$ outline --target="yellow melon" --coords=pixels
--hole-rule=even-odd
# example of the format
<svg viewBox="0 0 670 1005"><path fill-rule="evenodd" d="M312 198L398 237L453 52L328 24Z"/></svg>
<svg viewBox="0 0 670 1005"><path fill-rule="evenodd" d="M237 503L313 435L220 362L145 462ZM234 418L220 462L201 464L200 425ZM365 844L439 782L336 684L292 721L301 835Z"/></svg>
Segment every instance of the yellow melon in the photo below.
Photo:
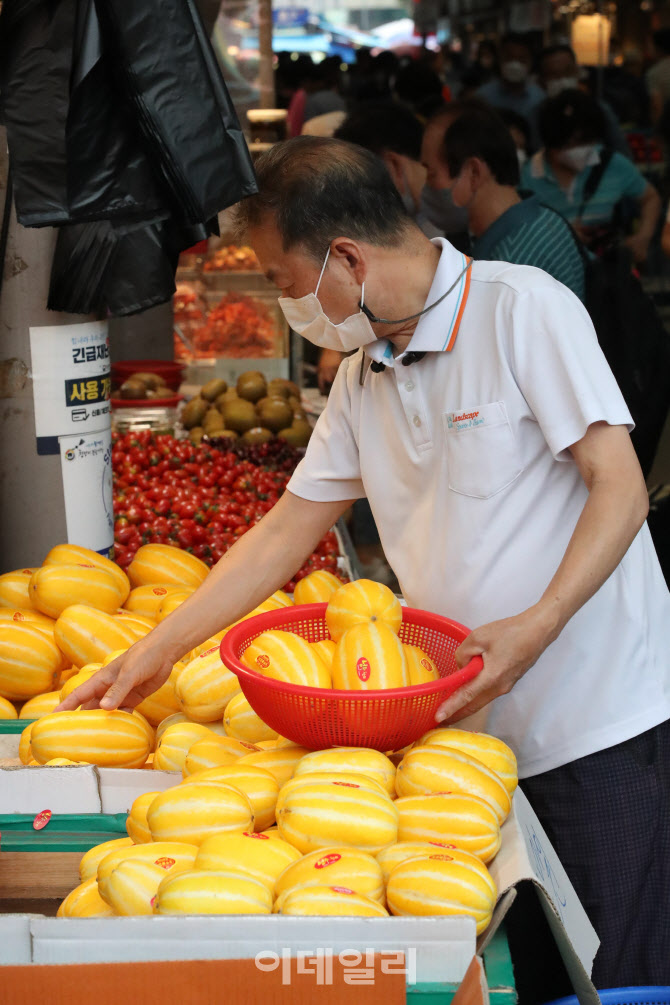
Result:
<svg viewBox="0 0 670 1005"><path fill-rule="evenodd" d="M511 806L510 796L499 776L480 761L458 750L447 747L428 746L414 748L406 754L397 770L396 787L399 796L446 792L462 793L479 797L491 806L502 824L509 813Z"/></svg>
<svg viewBox="0 0 670 1005"><path fill-rule="evenodd" d="M283 899L279 913L291 916L340 916L385 917L389 914L380 902L364 896L345 886L335 886L317 885L311 886L299 887L288 892Z"/></svg>
<svg viewBox="0 0 670 1005"><path fill-rule="evenodd" d="M450 850L407 860L397 865L390 874L387 887L387 901L390 911L395 915L469 915L475 919L477 935L481 934L490 922L497 895L496 886L485 865L475 856L462 851Z"/></svg>
<svg viewBox="0 0 670 1005"><path fill-rule="evenodd" d="M110 917L114 915L113 909L101 898L95 876L78 885L65 899L58 908L57 917L76 918L101 917Z"/></svg>
<svg viewBox="0 0 670 1005"><path fill-rule="evenodd" d="M188 783L163 791L151 804L147 813L147 822L154 841L182 841L199 845L209 836L218 833L253 831L254 817L249 799L238 789L220 784Z"/></svg>
<svg viewBox="0 0 670 1005"><path fill-rule="evenodd" d="M345 788L358 789L364 789L382 794L388 794L386 789L382 783L376 779L359 773L340 771L315 771L307 774L295 775L281 786L275 812L279 810L289 792L302 785L318 782L329 782Z"/></svg>
<svg viewBox="0 0 670 1005"><path fill-rule="evenodd" d="M272 909L272 894L266 885L259 880L249 875L231 871L212 871L199 869L180 873L163 881L158 891L155 912L162 915L205 914L232 914L269 915Z"/></svg>
<svg viewBox="0 0 670 1005"><path fill-rule="evenodd" d="M147 812L149 807L155 798L160 794L157 790L153 792L143 793L134 800L126 820L126 828L128 835L134 844L141 844L151 842L152 838L147 821Z"/></svg>
<svg viewBox="0 0 670 1005"><path fill-rule="evenodd" d="M152 915L154 911L154 903L159 886L166 877L166 870L158 864L141 859L130 858L118 864L110 875L105 885L106 898L117 916L133 916ZM176 865L169 869L170 876L180 871Z"/></svg>
<svg viewBox="0 0 670 1005"><path fill-rule="evenodd" d="M418 740L413 746L445 746L462 752L480 761L499 776L511 796L518 785L517 763L515 755L511 748L501 740L489 734L451 727L432 729Z"/></svg>
<svg viewBox="0 0 670 1005"><path fill-rule="evenodd" d="M188 843L172 841L157 841L124 847L112 851L99 861L96 875L101 896L108 901L108 886L109 878L120 863L132 859L145 861L160 867L167 873L174 869L176 871L192 868L198 850L196 846Z"/></svg>
<svg viewBox="0 0 670 1005"><path fill-rule="evenodd" d="M412 686L439 680L439 671L434 661L430 658L426 652L419 647L406 644L403 646L406 658L409 676L409 681Z"/></svg>
<svg viewBox="0 0 670 1005"><path fill-rule="evenodd" d="M28 765L33 758L31 746L31 734L34 723L32 721L22 732L20 736L18 754L21 764Z"/></svg>
<svg viewBox="0 0 670 1005"><path fill-rule="evenodd" d="M34 609L23 609L11 607L0 607L0 625L9 621L23 623L29 623L41 629L53 640L53 634L55 626L55 620Z"/></svg>
<svg viewBox="0 0 670 1005"><path fill-rule="evenodd" d="M156 727L156 739L159 741L162 735L169 726L184 722L194 722L184 713L178 712L172 714L160 722ZM199 723L197 725L205 725L213 734L226 736L222 721L217 722Z"/></svg>
<svg viewBox="0 0 670 1005"><path fill-rule="evenodd" d="M16 570L0 575L0 607L23 610L29 610L34 608L30 595L29 587L32 576L37 570L36 568L27 568Z"/></svg>
<svg viewBox="0 0 670 1005"><path fill-rule="evenodd" d="M156 621L160 623L189 598L194 591L192 588L183 587L176 589L165 597L160 604L156 612Z"/></svg>
<svg viewBox="0 0 670 1005"><path fill-rule="evenodd" d="M60 701L64 700L77 688L86 682L96 673L102 668L102 663L91 663L79 670L67 679L59 691Z"/></svg>
<svg viewBox="0 0 670 1005"><path fill-rule="evenodd" d="M263 831L274 823L276 806L279 793L279 786L272 774L264 769L243 764L237 762L224 766L202 770L189 776L185 781L191 783L198 783L231 785L246 795L251 805L254 815L254 826L256 831Z"/></svg>
<svg viewBox="0 0 670 1005"><path fill-rule="evenodd" d="M435 841L400 841L378 853L376 859L382 870L384 882L386 884L394 868L402 862L412 858L421 857L442 852L450 853L458 847L453 843Z"/></svg>
<svg viewBox="0 0 670 1005"><path fill-rule="evenodd" d="M112 852L130 847L134 844L129 836L124 838L115 839L104 842L88 850L83 856L79 864L79 875L82 883L93 878L97 881L97 868L102 859Z"/></svg>
<svg viewBox="0 0 670 1005"><path fill-rule="evenodd" d="M395 795L395 784L396 768L387 756L377 750L361 747L336 747L307 754L300 760L295 773L296 777L315 772L345 772L364 775L374 779L391 795Z"/></svg>
<svg viewBox="0 0 670 1005"><path fill-rule="evenodd" d="M63 666L63 657L56 643L37 627L27 622L6 622L0 624L0 696L10 700L23 701L42 693L54 690Z"/></svg>
<svg viewBox="0 0 670 1005"><path fill-rule="evenodd" d="M485 862L491 861L499 849L501 841L500 827L496 813L488 803L475 796L451 793L400 797L395 803L399 816L398 841L443 841L456 844L458 848L475 854Z"/></svg>
<svg viewBox="0 0 670 1005"><path fill-rule="evenodd" d="M237 676L227 669L221 661L218 645L196 656L180 673L176 686L176 693L182 709L194 721L207 722L222 718L229 703L241 691Z"/></svg>
<svg viewBox="0 0 670 1005"><path fill-rule="evenodd" d="M333 595L343 584L334 574L326 570L318 570L311 573L297 582L294 591L294 600L296 604L327 603Z"/></svg>
<svg viewBox="0 0 670 1005"><path fill-rule="evenodd" d="M181 657L181 663L185 666L202 653L206 653L215 648L219 648L222 640L225 636L228 629L225 629L205 641Z"/></svg>
<svg viewBox="0 0 670 1005"><path fill-rule="evenodd" d="M299 762L304 755L310 752L305 748L295 745L268 750L261 750L244 756L238 763L265 769L272 774L280 788L292 777Z"/></svg>
<svg viewBox="0 0 670 1005"><path fill-rule="evenodd" d="M226 733L233 738L255 744L261 741L277 739L278 735L276 731L267 726L253 710L243 693L239 693L230 700L224 711L223 722Z"/></svg>
<svg viewBox="0 0 670 1005"><path fill-rule="evenodd" d="M165 730L158 741L154 755L154 768L158 770L177 771L182 773L189 748L198 740L209 738L211 734L207 727L203 724L188 722L182 722L174 725Z"/></svg>
<svg viewBox="0 0 670 1005"><path fill-rule="evenodd" d="M19 718L24 719L36 719L53 712L62 699L59 691L52 691L34 697L25 702L22 706L19 714Z"/></svg>
<svg viewBox="0 0 670 1005"><path fill-rule="evenodd" d="M402 609L399 601L387 586L364 578L341 586L329 599L326 614L326 622L331 638L337 642L347 630L360 623L382 622L397 634L402 620Z"/></svg>
<svg viewBox="0 0 670 1005"><path fill-rule="evenodd" d="M195 862L195 868L210 871L230 870L251 876L263 883L273 892L278 878L290 865L301 858L300 852L292 846L280 839L272 839L262 834L248 832L240 834L214 835L203 842Z"/></svg>
<svg viewBox="0 0 670 1005"><path fill-rule="evenodd" d="M152 725L157 726L170 716L174 714L179 710L180 706L176 691L176 684L178 673L173 670L170 676L157 690L141 701L137 708L147 719Z"/></svg>
<svg viewBox="0 0 670 1005"><path fill-rule="evenodd" d="M101 662L109 653L119 649L127 649L134 643L135 637L128 627L111 615L84 605L78 604L66 608L55 623L54 636L57 645L74 666L82 667L92 662Z"/></svg>
<svg viewBox="0 0 670 1005"><path fill-rule="evenodd" d="M329 670L332 670L332 665L334 656L336 649L336 645L332 640L326 639L312 644L313 648Z"/></svg>
<svg viewBox="0 0 670 1005"><path fill-rule="evenodd" d="M111 615L118 609L122 600L122 592L116 579L105 570L93 565L46 565L36 571L31 578L29 588L31 600L35 608L44 614L54 619L58 618L66 608L78 604L83 604L105 612Z"/></svg>
<svg viewBox="0 0 670 1005"><path fill-rule="evenodd" d="M37 718L37 716L30 715L26 716L20 716L14 704L7 699L0 696L0 719L16 719L20 717L23 718ZM36 699L30 699L33 701Z"/></svg>
<svg viewBox="0 0 670 1005"><path fill-rule="evenodd" d="M338 642L333 658L331 671L334 688L349 690L373 690L404 687L409 685L410 679L403 645L395 632L383 622L364 622L356 625L345 632Z"/></svg>
<svg viewBox="0 0 670 1005"><path fill-rule="evenodd" d="M344 886L352 889L357 893L378 901L384 901L384 886L382 869L376 859L370 854L349 846L339 845L318 850L305 855L286 867L277 880L275 886L275 898L294 889L309 886Z"/></svg>
<svg viewBox="0 0 670 1005"><path fill-rule="evenodd" d="M180 586L197 588L204 580L209 572L207 565L190 553L169 545L155 544L147 544L138 549L128 569L128 576L133 587L157 584L171 584Z"/></svg>
<svg viewBox="0 0 670 1005"><path fill-rule="evenodd" d="M42 764L55 757L66 757L71 760L82 761L102 767L132 768L142 766L150 752L151 744L144 725L137 717L128 712L95 710L53 713L37 720L32 726L30 745L33 757Z"/></svg>
<svg viewBox="0 0 670 1005"><path fill-rule="evenodd" d="M75 545L64 544L53 547L44 560L43 565L70 565L85 564L92 565L105 571L117 581L121 597L120 604L123 604L130 590L130 583L127 576L119 566L109 559L90 549Z"/></svg>
<svg viewBox="0 0 670 1005"><path fill-rule="evenodd" d="M168 583L163 584L155 582L150 584L135 587L130 593L124 605L124 610L137 615L158 622L158 612L162 604L172 596L187 596L195 592L195 587L189 588Z"/></svg>
<svg viewBox="0 0 670 1005"><path fill-rule="evenodd" d="M319 688L328 688L332 686L330 672L308 641L293 633L279 630L271 630L262 633L249 645L242 656L242 662L248 667L267 677L297 685Z"/></svg>
<svg viewBox="0 0 670 1005"><path fill-rule="evenodd" d="M352 845L373 855L398 839L398 815L395 805L389 796L366 789L339 785L332 782L315 782L297 787L287 794L277 814L277 824L282 837L305 854L311 851L337 845Z"/></svg>
<svg viewBox="0 0 670 1005"><path fill-rule="evenodd" d="M196 741L188 750L182 771L184 779L209 769L233 764L243 755L227 746L225 741L230 739L234 743L239 742L227 737L213 735L209 738L204 738Z"/></svg>
<svg viewBox="0 0 670 1005"><path fill-rule="evenodd" d="M156 626L156 622L152 619L120 608L113 615L115 619L121 623L133 633L136 640L144 637Z"/></svg>

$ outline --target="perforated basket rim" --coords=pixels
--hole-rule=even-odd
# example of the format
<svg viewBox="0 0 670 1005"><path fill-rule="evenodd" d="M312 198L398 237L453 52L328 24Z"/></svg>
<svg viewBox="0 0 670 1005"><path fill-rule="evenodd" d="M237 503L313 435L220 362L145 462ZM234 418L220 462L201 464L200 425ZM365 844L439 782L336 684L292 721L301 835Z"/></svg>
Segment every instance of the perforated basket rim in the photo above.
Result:
<svg viewBox="0 0 670 1005"><path fill-rule="evenodd" d="M256 682L261 682L268 691L334 701L368 701L372 699L410 698L426 695L436 695L448 689L451 695L456 680L459 687L473 679L483 668L483 659L477 655L464 667L438 680L416 685L385 689L351 690L313 687L297 685L267 677L241 663L236 654L241 640L256 632L257 636L271 629L286 629L291 623L300 620L325 621L326 603L284 607L249 618L229 629L220 646L221 661L235 676ZM465 639L471 630L460 623L446 617L415 608L402 607L403 623L413 623L446 634L445 628L455 629Z"/></svg>

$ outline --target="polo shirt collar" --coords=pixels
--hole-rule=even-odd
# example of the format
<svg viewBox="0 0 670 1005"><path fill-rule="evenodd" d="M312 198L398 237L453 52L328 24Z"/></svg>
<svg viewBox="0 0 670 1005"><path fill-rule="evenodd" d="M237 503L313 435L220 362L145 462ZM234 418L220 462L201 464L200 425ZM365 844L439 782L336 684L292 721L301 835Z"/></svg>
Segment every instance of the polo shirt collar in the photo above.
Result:
<svg viewBox="0 0 670 1005"><path fill-rule="evenodd" d="M419 320L414 333L405 351L394 359L401 361L406 352L451 351L455 343L470 288L471 272L470 268L447 297ZM434 278L424 306L428 306L445 293L467 266L468 258L456 249L444 238L434 238L431 243L440 248L441 252ZM389 365L394 365L393 346L387 338L377 339L364 347L364 352L371 360Z"/></svg>

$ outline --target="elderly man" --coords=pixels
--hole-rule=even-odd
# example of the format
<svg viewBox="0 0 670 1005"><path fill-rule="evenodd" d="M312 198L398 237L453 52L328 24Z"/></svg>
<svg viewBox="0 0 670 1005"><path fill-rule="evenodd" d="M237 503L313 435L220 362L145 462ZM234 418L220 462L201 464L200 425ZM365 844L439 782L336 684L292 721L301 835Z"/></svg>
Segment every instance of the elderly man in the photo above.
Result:
<svg viewBox="0 0 670 1005"><path fill-rule="evenodd" d="M670 601L646 524L647 492L629 437L630 417L579 299L549 276L533 267L470 261L443 239L428 240L408 215L384 165L370 152L332 139L300 138L276 146L257 163L259 193L241 205L241 218L266 274L281 290L280 305L294 330L321 346L356 352L344 361L304 458L277 506L227 553L196 593L141 641L73 692L60 708L133 706L165 681L179 656L245 614L288 579L321 537L353 501L367 494L387 554L409 603L477 627L456 652L459 665L482 654L483 672L441 706L440 720L451 723L480 711L480 726L506 739L517 752L522 783L541 816L602 940L593 975L599 986L670 983L667 943L670 875L668 795L670 688Z"/></svg>

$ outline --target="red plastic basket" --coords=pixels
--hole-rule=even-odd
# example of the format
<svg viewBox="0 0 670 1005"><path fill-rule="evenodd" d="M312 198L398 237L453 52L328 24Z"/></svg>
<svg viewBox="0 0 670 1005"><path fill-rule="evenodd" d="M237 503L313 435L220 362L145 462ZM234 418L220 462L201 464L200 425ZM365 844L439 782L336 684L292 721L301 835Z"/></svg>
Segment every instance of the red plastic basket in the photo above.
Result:
<svg viewBox="0 0 670 1005"><path fill-rule="evenodd" d="M323 603L282 608L250 618L231 628L221 643L221 657L225 666L237 675L242 690L250 705L264 722L283 736L310 749L322 749L334 746L365 746L387 752L402 749L436 726L435 713L442 702L457 689L477 676L483 666L482 657L476 657L462 669L457 668L453 655L470 630L449 619L417 609L405 608L399 634L402 642L420 647L436 662L441 680L409 687L381 690L356 691L315 688L294 685L266 677L241 663L240 659L251 642L263 632L273 629L291 631L314 643L329 637L324 615L327 605Z"/></svg>

